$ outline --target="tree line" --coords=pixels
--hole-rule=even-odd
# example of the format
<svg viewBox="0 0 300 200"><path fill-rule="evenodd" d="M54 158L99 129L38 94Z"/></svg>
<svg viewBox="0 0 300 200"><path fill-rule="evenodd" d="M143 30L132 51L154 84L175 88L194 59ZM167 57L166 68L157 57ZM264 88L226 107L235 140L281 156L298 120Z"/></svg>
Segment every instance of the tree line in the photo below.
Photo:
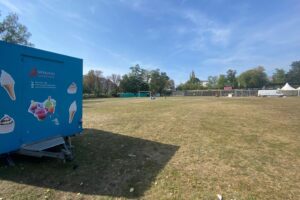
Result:
<svg viewBox="0 0 300 200"><path fill-rule="evenodd" d="M238 76L236 70L230 69L225 73L227 74L222 74L218 76L209 76L207 82L205 83L196 77L194 72L192 71L191 76L190 74L189 80L182 84L178 85L177 90L190 90L213 89L222 89L227 86L234 88L242 88L240 89L249 88L276 88L281 87L287 82L295 86L300 86L300 61L295 61L290 65L290 69L287 72L283 69L279 68L275 69L275 71L270 78L265 71L265 68L261 66L256 67L243 72Z"/></svg>
<svg viewBox="0 0 300 200"><path fill-rule="evenodd" d="M238 75L236 70L230 69L224 74L217 76L209 76L206 83L197 78L194 71L192 71L189 78L186 82L175 87L174 81L168 76L166 72L162 72L158 69L154 70L148 70L144 69L137 64L137 65L130 67L130 72L122 76L114 74L105 78L101 71L90 70L83 78L83 92L87 94L91 94L98 97L102 96L118 96L119 93L124 92L137 93L141 91L149 91L152 93L159 93L163 95L168 95L174 90L191 90L214 89L224 89L224 87L229 86L233 88L239 88L243 89L248 88L275 88L282 87L287 82L295 86L300 86L300 61L296 61L291 64L291 67L286 73L284 69L275 69L275 71L270 78L265 71L264 67L260 66L245 71Z"/></svg>
<svg viewBox="0 0 300 200"><path fill-rule="evenodd" d="M119 92L130 93L136 93L143 91L151 92L153 94L159 93L165 95L169 93L175 89L175 84L173 80L169 78L166 72L161 72L160 69L150 70L143 69L138 63L137 65L130 67L130 72L122 76L114 74L105 78L102 72L97 70L90 70L87 74L83 76L83 92L87 94L91 94L98 97L101 96L118 96Z"/></svg>

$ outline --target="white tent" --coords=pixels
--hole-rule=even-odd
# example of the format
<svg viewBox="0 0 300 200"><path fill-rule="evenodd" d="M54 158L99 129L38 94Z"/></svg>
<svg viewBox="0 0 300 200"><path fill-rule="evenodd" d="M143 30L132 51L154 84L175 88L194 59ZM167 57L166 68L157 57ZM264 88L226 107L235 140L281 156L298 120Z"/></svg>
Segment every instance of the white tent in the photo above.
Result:
<svg viewBox="0 0 300 200"><path fill-rule="evenodd" d="M298 87L297 90L300 90L300 87Z"/></svg>
<svg viewBox="0 0 300 200"><path fill-rule="evenodd" d="M287 83L280 89L283 90L287 91L292 90L296 90L296 89L292 87Z"/></svg>

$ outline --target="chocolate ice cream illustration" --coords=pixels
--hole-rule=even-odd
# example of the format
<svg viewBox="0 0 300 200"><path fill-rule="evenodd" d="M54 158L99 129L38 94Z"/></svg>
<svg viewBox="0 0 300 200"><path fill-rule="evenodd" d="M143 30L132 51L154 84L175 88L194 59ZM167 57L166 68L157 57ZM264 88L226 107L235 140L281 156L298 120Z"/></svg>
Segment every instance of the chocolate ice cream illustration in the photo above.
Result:
<svg viewBox="0 0 300 200"><path fill-rule="evenodd" d="M1 70L0 82L1 86L5 89L11 99L11 100L15 101L16 99L15 91L14 88L15 82L11 75L6 72L7 71Z"/></svg>

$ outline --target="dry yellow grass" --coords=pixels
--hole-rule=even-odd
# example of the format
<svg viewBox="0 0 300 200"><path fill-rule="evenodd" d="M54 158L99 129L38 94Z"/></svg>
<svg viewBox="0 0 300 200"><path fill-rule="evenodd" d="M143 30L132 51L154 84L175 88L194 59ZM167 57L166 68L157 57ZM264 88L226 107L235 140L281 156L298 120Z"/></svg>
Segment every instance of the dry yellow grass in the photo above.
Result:
<svg viewBox="0 0 300 200"><path fill-rule="evenodd" d="M216 194L222 194L225 199L300 199L300 98L209 98L180 97L176 98L162 98L152 101L148 99L110 99L88 100L84 102L84 135L74 138L76 161L64 165L58 161L51 159L30 159L22 157L16 157L17 166L13 168L0 167L0 197L7 199L101 199L122 198L161 199L216 199Z"/></svg>

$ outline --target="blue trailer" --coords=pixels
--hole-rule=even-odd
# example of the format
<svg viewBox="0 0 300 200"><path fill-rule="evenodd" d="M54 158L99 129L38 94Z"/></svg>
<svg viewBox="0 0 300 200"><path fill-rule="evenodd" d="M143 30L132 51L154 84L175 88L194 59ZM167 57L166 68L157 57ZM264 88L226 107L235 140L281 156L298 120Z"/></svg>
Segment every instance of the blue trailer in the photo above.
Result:
<svg viewBox="0 0 300 200"><path fill-rule="evenodd" d="M16 152L23 154L42 157L47 156L65 159L65 157L72 155L70 150L71 144L69 138L82 132L82 67L83 61L80 59L23 46L8 43L0 41L0 144L0 155ZM61 152L49 152L47 149L61 144L62 148Z"/></svg>

